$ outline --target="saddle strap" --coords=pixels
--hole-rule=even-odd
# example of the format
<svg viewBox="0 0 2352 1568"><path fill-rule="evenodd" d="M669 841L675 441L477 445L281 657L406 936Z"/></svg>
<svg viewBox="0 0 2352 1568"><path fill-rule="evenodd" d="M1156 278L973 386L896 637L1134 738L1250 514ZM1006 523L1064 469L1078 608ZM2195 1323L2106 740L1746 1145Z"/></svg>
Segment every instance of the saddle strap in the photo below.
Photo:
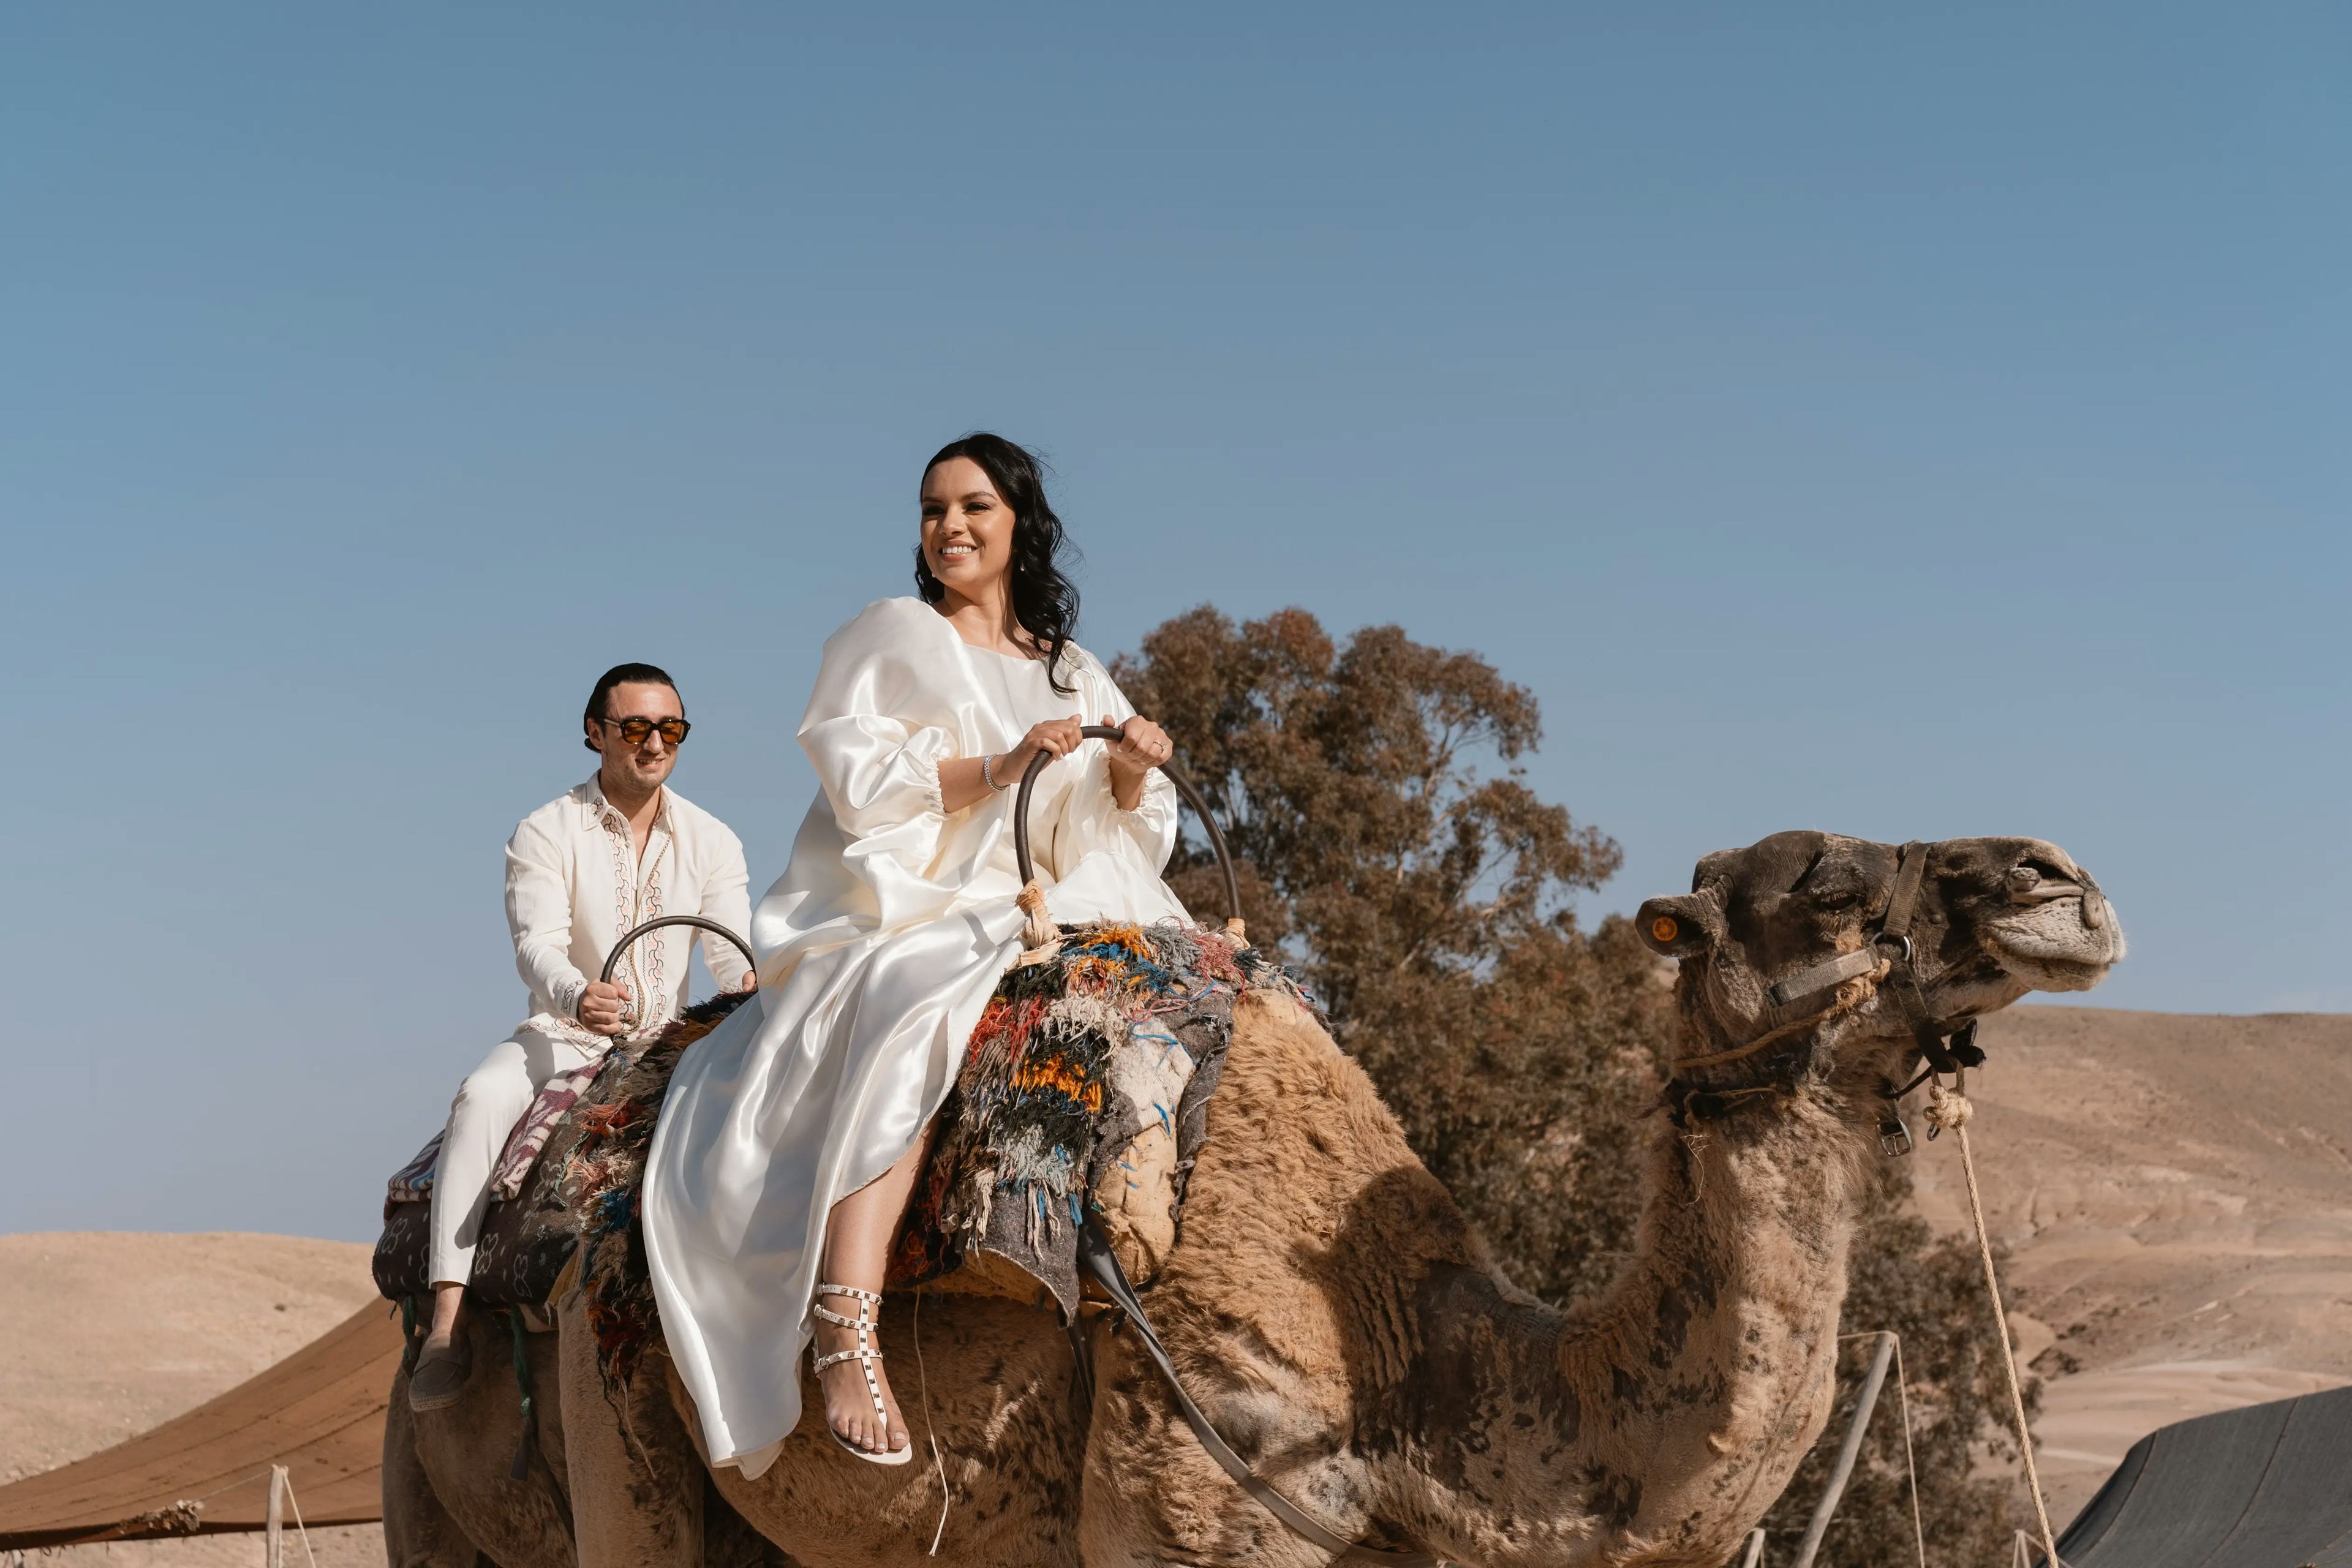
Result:
<svg viewBox="0 0 2352 1568"><path fill-rule="evenodd" d="M1089 1214L1078 1234L1079 1266L1097 1281L1135 1327L1139 1340L1164 1378L1181 1415L1211 1458L1254 1499L1294 1531L1323 1550L1341 1555L1367 1558L1405 1568L1439 1568L1440 1560L1431 1553L1376 1546L1346 1540L1297 1507L1265 1480L1225 1441L1183 1388L1170 1356L1148 1318L1097 1217Z"/></svg>

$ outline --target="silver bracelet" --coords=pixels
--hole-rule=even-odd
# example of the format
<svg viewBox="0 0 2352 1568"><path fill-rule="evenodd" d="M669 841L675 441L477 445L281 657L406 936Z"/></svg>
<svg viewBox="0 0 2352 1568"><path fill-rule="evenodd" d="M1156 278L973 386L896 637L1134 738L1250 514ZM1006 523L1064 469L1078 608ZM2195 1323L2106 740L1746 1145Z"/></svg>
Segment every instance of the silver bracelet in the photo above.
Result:
<svg viewBox="0 0 2352 1568"><path fill-rule="evenodd" d="M992 754L983 754L982 763L983 779L992 792L1000 792L1003 786L995 782L992 772Z"/></svg>

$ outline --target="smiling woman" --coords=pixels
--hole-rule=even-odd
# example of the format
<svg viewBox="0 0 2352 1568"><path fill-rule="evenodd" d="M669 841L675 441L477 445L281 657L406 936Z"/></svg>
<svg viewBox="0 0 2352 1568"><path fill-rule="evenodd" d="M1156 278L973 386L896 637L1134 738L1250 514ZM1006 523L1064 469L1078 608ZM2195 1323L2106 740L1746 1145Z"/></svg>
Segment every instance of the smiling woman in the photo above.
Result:
<svg viewBox="0 0 2352 1568"><path fill-rule="evenodd" d="M1047 500L1039 462L1030 451L996 435L980 431L951 443L936 453L926 468L920 497L921 535L915 551L915 577L922 600L941 611L969 642L1014 655L1045 658L1049 679L1057 692L1074 694L1058 668L1080 605L1076 587L1060 569L1060 558L1068 546L1063 523ZM1008 603L1013 628L990 613L999 594Z"/></svg>
<svg viewBox="0 0 2352 1568"><path fill-rule="evenodd" d="M982 1008L1023 944L1024 881L1016 865L1010 785L1039 754L1056 761L1038 775L1029 810L1039 889L1055 921L1185 920L1185 910L1159 878L1175 840L1176 795L1160 768L1172 750L1160 728L1137 713L1100 664L1071 637L1078 597L1056 562L1067 544L1031 453L982 433L947 446L926 466L920 486L916 597L877 601L831 637L798 736L824 786L801 828L790 866L753 915L762 1005L738 1010L680 1061L649 1156L642 1216L663 1331L701 1423L710 1460L760 1475L801 1415L794 1352L812 1338L831 1432L845 1449L879 1464L907 1463L913 1450L875 1342L886 1259L938 1110ZM1085 739L1081 725L1096 715L1117 737Z"/></svg>

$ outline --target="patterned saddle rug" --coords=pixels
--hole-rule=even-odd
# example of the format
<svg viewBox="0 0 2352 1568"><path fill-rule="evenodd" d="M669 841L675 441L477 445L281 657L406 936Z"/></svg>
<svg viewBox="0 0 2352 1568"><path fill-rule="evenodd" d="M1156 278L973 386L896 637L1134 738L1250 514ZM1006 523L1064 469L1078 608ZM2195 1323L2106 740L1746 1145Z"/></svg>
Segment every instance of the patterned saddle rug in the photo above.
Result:
<svg viewBox="0 0 2352 1568"><path fill-rule="evenodd" d="M1203 1136L1206 1106L1223 1068L1234 999L1244 991L1273 990L1309 1001L1278 964L1223 931L1165 924L1067 927L1058 953L1004 975L972 1034L889 1267L889 1287L990 1292L1076 1310L1076 1232L1088 1208L1103 1215L1131 1278L1148 1281L1175 1243L1185 1181ZM635 1231L637 1194L656 1120L678 1057L745 999L738 993L699 1005L644 1045L615 1049L553 1124L515 1196L492 1205L477 1255L472 1291L491 1305L541 1305L582 1240L590 1244L583 1274L608 1373L650 1337L654 1309ZM374 1268L381 1291L393 1300L425 1293L425 1203L389 1202Z"/></svg>
<svg viewBox="0 0 2352 1568"><path fill-rule="evenodd" d="M495 1306L536 1307L544 1302L578 1243L579 1222L566 1181L586 1128L577 1114L586 1105L614 1100L641 1060L659 1049L670 1058L732 1012L748 995L732 992L698 1005L647 1040L618 1044L599 1061L557 1078L542 1089L509 1139L494 1169L489 1203L478 1242L469 1291L475 1300ZM393 1301L429 1295L430 1201L443 1134L438 1132L388 1182L383 1229L373 1258L373 1274L381 1294Z"/></svg>

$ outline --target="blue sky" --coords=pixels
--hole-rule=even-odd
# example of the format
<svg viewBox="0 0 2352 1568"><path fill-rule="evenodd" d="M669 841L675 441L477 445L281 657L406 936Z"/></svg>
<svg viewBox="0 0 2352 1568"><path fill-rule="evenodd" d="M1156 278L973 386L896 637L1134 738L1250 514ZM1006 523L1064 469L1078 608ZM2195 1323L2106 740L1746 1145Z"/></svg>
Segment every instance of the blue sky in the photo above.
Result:
<svg viewBox="0 0 2352 1568"><path fill-rule="evenodd" d="M757 885L776 875L812 784L791 736L824 635L871 598L904 591L919 461L949 437L989 426L1045 448L1086 561L1084 638L1107 655L1202 601L1244 616L1286 605L1482 652L1541 696L1548 737L1530 776L1627 851L1594 914L1684 886L1698 854L1801 825L1894 840L1990 832L2053 837L2098 872L2136 942L2100 1004L2173 1011L2351 1010L2347 374L2352 357L2352 23L2339 7L2137 5L891 7L14 7L0 15L0 619L13 729L0 805L19 830L0 926L12 963L6 1043L18 1110L0 1152L0 1227L237 1228L372 1236L382 1177L436 1126L458 1078L520 1013L499 907L499 846L516 818L587 773L575 714L597 670L644 658L677 673L698 726L677 783L743 834Z"/></svg>

